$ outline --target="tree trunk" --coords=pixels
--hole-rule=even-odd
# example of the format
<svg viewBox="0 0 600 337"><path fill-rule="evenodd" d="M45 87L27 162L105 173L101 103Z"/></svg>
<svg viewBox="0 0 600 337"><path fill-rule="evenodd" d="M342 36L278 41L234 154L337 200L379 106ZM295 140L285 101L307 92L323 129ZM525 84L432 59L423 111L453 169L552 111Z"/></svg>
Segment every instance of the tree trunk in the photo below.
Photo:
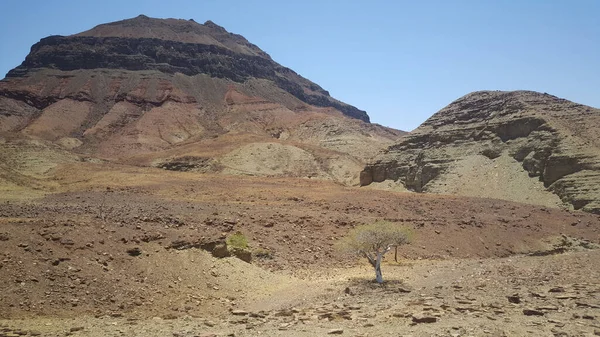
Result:
<svg viewBox="0 0 600 337"><path fill-rule="evenodd" d="M378 252L376 262L374 268L375 268L376 278L377 283L382 284L383 282L383 278L381 270L381 262L383 254L379 253Z"/></svg>

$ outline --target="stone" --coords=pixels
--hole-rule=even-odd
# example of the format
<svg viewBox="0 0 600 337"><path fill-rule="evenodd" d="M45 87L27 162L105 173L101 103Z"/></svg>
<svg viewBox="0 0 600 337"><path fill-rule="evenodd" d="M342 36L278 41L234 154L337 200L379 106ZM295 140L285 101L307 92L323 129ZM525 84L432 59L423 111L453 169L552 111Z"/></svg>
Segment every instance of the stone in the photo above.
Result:
<svg viewBox="0 0 600 337"><path fill-rule="evenodd" d="M252 253L250 250L246 249L241 249L238 248L230 250L230 254L245 262L250 263L252 260Z"/></svg>
<svg viewBox="0 0 600 337"><path fill-rule="evenodd" d="M233 315L241 316L245 316L249 314L247 311L241 310L232 310L231 313Z"/></svg>
<svg viewBox="0 0 600 337"><path fill-rule="evenodd" d="M286 317L293 316L293 311L291 310L283 309L285 310L280 310L275 313L274 316L279 317Z"/></svg>
<svg viewBox="0 0 600 337"><path fill-rule="evenodd" d="M532 292L531 295L532 296L538 298L545 298L548 297L544 294L536 292Z"/></svg>
<svg viewBox="0 0 600 337"><path fill-rule="evenodd" d="M507 296L508 302L516 304L521 303L521 299L519 295L520 294L512 294L514 295Z"/></svg>
<svg viewBox="0 0 600 337"><path fill-rule="evenodd" d="M578 307L586 307L591 308L600 309L600 304L595 304L583 302L576 301L578 302L575 302Z"/></svg>
<svg viewBox="0 0 600 337"><path fill-rule="evenodd" d="M542 311L530 308L525 308L527 309L523 309L523 314L527 316L543 316L545 313Z"/></svg>
<svg viewBox="0 0 600 337"><path fill-rule="evenodd" d="M576 294L572 294L564 293L566 294L558 295L554 298L559 299L577 299L580 297Z"/></svg>
<svg viewBox="0 0 600 337"><path fill-rule="evenodd" d="M129 249L126 251L128 255L135 257L138 256L142 255L142 252L140 248L139 247L136 247Z"/></svg>
<svg viewBox="0 0 600 337"><path fill-rule="evenodd" d="M557 306L547 305L543 306L539 306L535 308L538 310L543 311L555 311L559 309Z"/></svg>
<svg viewBox="0 0 600 337"><path fill-rule="evenodd" d="M412 314L412 322L417 323L433 323L437 322L437 317L423 313Z"/></svg>
<svg viewBox="0 0 600 337"><path fill-rule="evenodd" d="M332 335L336 335L343 334L344 332L344 330L342 329L332 329L328 331L327 334Z"/></svg>
<svg viewBox="0 0 600 337"><path fill-rule="evenodd" d="M228 249L227 250L227 245L224 243L219 244L215 245L211 252L214 257L219 258L223 258L231 256L231 255Z"/></svg>

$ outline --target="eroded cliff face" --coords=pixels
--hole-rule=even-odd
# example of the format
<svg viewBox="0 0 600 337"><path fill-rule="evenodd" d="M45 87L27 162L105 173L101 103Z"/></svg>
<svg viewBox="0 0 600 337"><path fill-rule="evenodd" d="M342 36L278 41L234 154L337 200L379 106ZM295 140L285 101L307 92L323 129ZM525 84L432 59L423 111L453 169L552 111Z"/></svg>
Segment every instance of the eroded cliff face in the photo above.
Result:
<svg viewBox="0 0 600 337"><path fill-rule="evenodd" d="M600 110L561 99L551 95L525 91L508 92L494 91L484 91L469 94L459 99L437 113L367 166L360 174L361 186L392 179L416 192L430 192L453 193L443 187L451 183L472 186L478 185L485 189L489 181L477 181L477 176L469 174L468 164L476 162L476 157L484 157L486 161L478 161L490 166L486 170L498 169L499 158L507 158L518 164L531 178L543 183L543 187L559 196L561 200L577 209L600 213L600 138L598 130L600 126ZM510 184L501 182L494 188L504 188ZM502 198L510 198L510 193L504 193Z"/></svg>

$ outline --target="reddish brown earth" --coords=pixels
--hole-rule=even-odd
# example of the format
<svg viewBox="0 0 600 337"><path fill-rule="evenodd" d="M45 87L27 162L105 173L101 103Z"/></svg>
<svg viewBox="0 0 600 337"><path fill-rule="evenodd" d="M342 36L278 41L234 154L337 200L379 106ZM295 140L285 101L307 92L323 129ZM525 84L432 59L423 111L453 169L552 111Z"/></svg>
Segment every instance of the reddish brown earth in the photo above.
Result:
<svg viewBox="0 0 600 337"><path fill-rule="evenodd" d="M420 310L430 295L446 302L456 294L479 298L477 287L468 280L478 274L477 266L488 266L490 281L481 281L491 289L485 296L490 301L500 301L517 290L505 287L518 278L521 290L540 285L563 285L558 279L579 283L586 282L597 289L597 257L588 261L563 264L564 259L586 260L588 253L569 253L571 249L584 250L580 242L599 243L600 217L592 214L486 199L392 192L342 186L328 182L306 179L272 179L177 172L112 165L79 163L62 166L54 171L53 179L61 186L42 198L3 201L0 207L0 285L0 316L12 319L8 325L62 334L60 326L83 325L91 334L112 331L104 322L119 321L121 316L138 319L157 317L186 319L201 325L189 331L213 330L202 323L209 320L226 330L244 329L242 335L253 335L254 329L263 329L266 334L301 332L301 327L290 323L276 311L295 306L308 316L304 336L341 325L335 320L312 318L310 312L331 312L333 304L363 307L375 315L342 320L341 326L353 329L385 317L393 317L404 308L406 316ZM366 262L340 255L333 246L352 226L382 219L413 229L415 241L399 249L401 268L395 270L392 253L387 256L384 272L391 289L371 286L372 270L363 268L356 270L353 266L366 266ZM245 234L255 255L250 265L236 258L216 259L202 248L204 244L221 240L237 231ZM264 311L265 321L237 321L228 317L227 310L239 309ZM568 257L557 255L561 234L580 241L564 250ZM395 282L414 290L391 301L385 293L397 286ZM169 326L152 319L147 328L157 335L165 334ZM394 324L409 324L400 316L372 331L392 331ZM460 329L473 329L478 318L466 315ZM464 290L443 287L463 278L467 284ZM350 287L355 295L340 302L344 287ZM521 327L521 309L513 307L505 316L517 315ZM54 325L46 325L36 317L55 317ZM445 319L452 321L462 316L460 309ZM424 335L429 326L419 326L415 331ZM523 255L532 253L550 255L534 258ZM534 268L528 275L514 270ZM80 317L71 323L66 317Z"/></svg>

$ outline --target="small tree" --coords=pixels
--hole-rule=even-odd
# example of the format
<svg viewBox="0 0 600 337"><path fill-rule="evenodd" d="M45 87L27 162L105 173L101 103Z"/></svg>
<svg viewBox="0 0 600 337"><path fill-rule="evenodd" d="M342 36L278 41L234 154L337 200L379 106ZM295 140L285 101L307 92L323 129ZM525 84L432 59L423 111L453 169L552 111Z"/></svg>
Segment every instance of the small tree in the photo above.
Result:
<svg viewBox="0 0 600 337"><path fill-rule="evenodd" d="M381 270L381 261L384 255L393 248L410 242L410 231L406 228L389 222L381 221L370 224L358 226L351 230L346 237L341 240L338 247L344 251L366 257L375 270L377 283L383 283L383 278Z"/></svg>

